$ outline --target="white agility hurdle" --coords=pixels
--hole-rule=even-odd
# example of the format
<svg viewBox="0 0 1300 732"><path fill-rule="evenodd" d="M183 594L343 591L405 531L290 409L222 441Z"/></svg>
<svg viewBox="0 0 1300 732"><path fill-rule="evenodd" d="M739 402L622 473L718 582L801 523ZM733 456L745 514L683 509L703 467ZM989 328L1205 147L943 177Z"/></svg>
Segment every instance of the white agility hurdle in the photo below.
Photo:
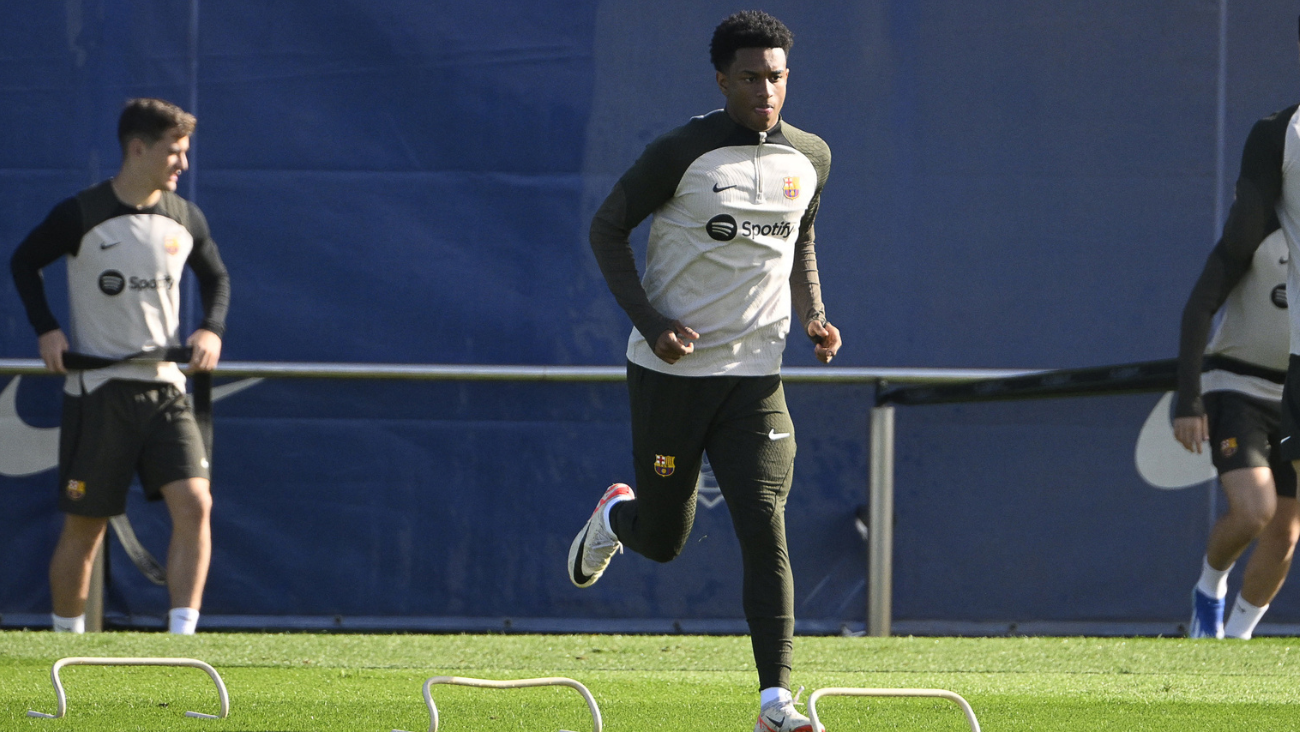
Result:
<svg viewBox="0 0 1300 732"><path fill-rule="evenodd" d="M965 699L954 692L938 689L896 689L874 688L840 688L830 687L814 691L808 699L807 706L813 729L820 729L820 723L816 710L816 701L823 696L909 697L927 697L948 699L958 705L964 714L972 732L980 732L979 724L971 707Z"/></svg>
<svg viewBox="0 0 1300 732"><path fill-rule="evenodd" d="M184 658L125 658L103 657L69 657L55 661L51 673L51 678L57 698L57 711L54 715L30 710L26 713L30 717L56 719L64 717L67 709L66 695L59 674L60 670L65 666L78 665L103 666L169 666L198 668L206 672L216 685L220 701L220 715L213 715L186 710L185 716L203 719L225 719L229 712L229 698L227 690L220 676L212 666L202 661Z"/></svg>
<svg viewBox="0 0 1300 732"><path fill-rule="evenodd" d="M431 685L436 684L443 684L496 689L510 689L549 686L565 686L575 689L586 701L593 720L593 732L602 732L602 719L595 699L584 685L572 679L561 677L551 677L528 679L499 681L450 676L436 676L426 680L423 686L423 696L430 715L430 725L427 732L437 732L439 720L438 712L431 695ZM404 732L396 729L392 732ZM559 732L569 732L564 729Z"/></svg>

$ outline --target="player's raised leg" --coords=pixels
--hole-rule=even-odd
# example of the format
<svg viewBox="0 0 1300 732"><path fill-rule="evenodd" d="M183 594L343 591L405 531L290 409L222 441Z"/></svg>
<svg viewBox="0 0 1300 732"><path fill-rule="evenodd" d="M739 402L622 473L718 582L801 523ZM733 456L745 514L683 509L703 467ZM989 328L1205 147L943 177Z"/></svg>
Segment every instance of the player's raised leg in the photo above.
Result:
<svg viewBox="0 0 1300 732"><path fill-rule="evenodd" d="M622 483L609 487L589 520L571 545L567 567L572 583L584 588L594 583L617 551L624 546L656 562L669 562L681 552L693 525L695 510L695 492L705 437L716 407L725 391L718 382L663 374L628 363L628 380L634 468L637 484L636 492Z"/></svg>

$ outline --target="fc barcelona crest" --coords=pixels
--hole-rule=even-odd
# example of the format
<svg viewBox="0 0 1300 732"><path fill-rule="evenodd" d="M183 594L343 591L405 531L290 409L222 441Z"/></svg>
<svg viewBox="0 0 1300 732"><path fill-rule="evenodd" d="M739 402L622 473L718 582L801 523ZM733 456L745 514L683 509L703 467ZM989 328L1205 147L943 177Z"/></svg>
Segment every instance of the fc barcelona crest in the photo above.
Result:
<svg viewBox="0 0 1300 732"><path fill-rule="evenodd" d="M799 177L795 176L783 178L783 194L785 198L792 200L798 199L800 193L800 184Z"/></svg>
<svg viewBox="0 0 1300 732"><path fill-rule="evenodd" d="M174 236L170 236L165 239L164 244L164 248L167 254L174 255L178 253L180 249L180 243L178 238Z"/></svg>
<svg viewBox="0 0 1300 732"><path fill-rule="evenodd" d="M669 477L675 472L675 456L656 455L654 468L656 473L662 477Z"/></svg>
<svg viewBox="0 0 1300 732"><path fill-rule="evenodd" d="M65 491L68 498L73 501L78 501L84 498L86 493L86 486L85 482L76 480L69 480Z"/></svg>
<svg viewBox="0 0 1300 732"><path fill-rule="evenodd" d="M1230 457L1236 453L1238 448L1238 443L1236 437L1222 440L1220 446L1220 453L1225 458Z"/></svg>

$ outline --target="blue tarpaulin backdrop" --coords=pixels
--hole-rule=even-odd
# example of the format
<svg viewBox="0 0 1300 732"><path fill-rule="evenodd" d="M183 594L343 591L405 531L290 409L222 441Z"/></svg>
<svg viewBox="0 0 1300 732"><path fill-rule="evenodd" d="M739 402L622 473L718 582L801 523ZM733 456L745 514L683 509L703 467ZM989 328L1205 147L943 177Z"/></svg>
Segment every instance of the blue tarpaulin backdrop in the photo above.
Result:
<svg viewBox="0 0 1300 732"><path fill-rule="evenodd" d="M737 6L700 0L436 3L405 0L70 1L14 4L0 30L0 252L8 253L57 201L117 170L115 119L125 97L159 95L196 110L200 121L182 191L203 206L231 273L234 296L224 354L228 360L620 365L629 324L607 291L585 241L589 218L617 177L655 136L721 104L706 50L712 27ZM769 3L796 33L786 119L827 139L835 157L817 228L825 301L847 342L836 365L1031 368L1073 367L1172 357L1182 304L1213 242L1251 122L1300 97L1291 2L1228 3L1224 26L1218 0L1156 5L1107 0L958 2L953 0ZM724 504L703 494L695 532L682 558L665 567L625 554L595 588L577 592L562 571L568 544L605 485L633 475L622 385L265 382L218 402L213 561L204 616L276 627L303 618L389 618L394 628L447 617L454 627L633 628L740 628L739 554ZM900 623L1082 621L1175 623L1183 618L1212 512L1208 487L1158 492L1134 471L1133 442L1157 395L899 409L895 617ZM865 500L868 387L791 385L799 454L789 518L799 617L806 631L862 623L865 567L852 515ZM59 523L52 469L27 476L0 475L0 611L6 624L49 610L45 571ZM109 615L125 623L161 617L168 602L114 550ZM22 420L0 419L2 430L56 426L58 384L53 378L2 379ZM0 278L0 358L35 357L34 337L8 277ZM147 546L164 554L166 511L133 494L129 512ZM1280 595L1269 620L1300 623L1300 589ZM810 346L794 341L786 365L813 365ZM62 269L53 266L46 284L64 313Z"/></svg>

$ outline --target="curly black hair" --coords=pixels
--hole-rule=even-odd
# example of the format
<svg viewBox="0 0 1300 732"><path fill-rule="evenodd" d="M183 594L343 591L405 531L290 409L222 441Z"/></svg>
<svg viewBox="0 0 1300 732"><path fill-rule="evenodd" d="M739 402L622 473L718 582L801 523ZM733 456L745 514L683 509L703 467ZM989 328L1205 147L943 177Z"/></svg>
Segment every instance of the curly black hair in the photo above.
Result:
<svg viewBox="0 0 1300 732"><path fill-rule="evenodd" d="M781 21L763 11L749 10L735 13L723 20L715 29L710 45L710 59L716 70L725 73L734 60L737 50L744 48L782 48L788 55L793 43L793 34Z"/></svg>

